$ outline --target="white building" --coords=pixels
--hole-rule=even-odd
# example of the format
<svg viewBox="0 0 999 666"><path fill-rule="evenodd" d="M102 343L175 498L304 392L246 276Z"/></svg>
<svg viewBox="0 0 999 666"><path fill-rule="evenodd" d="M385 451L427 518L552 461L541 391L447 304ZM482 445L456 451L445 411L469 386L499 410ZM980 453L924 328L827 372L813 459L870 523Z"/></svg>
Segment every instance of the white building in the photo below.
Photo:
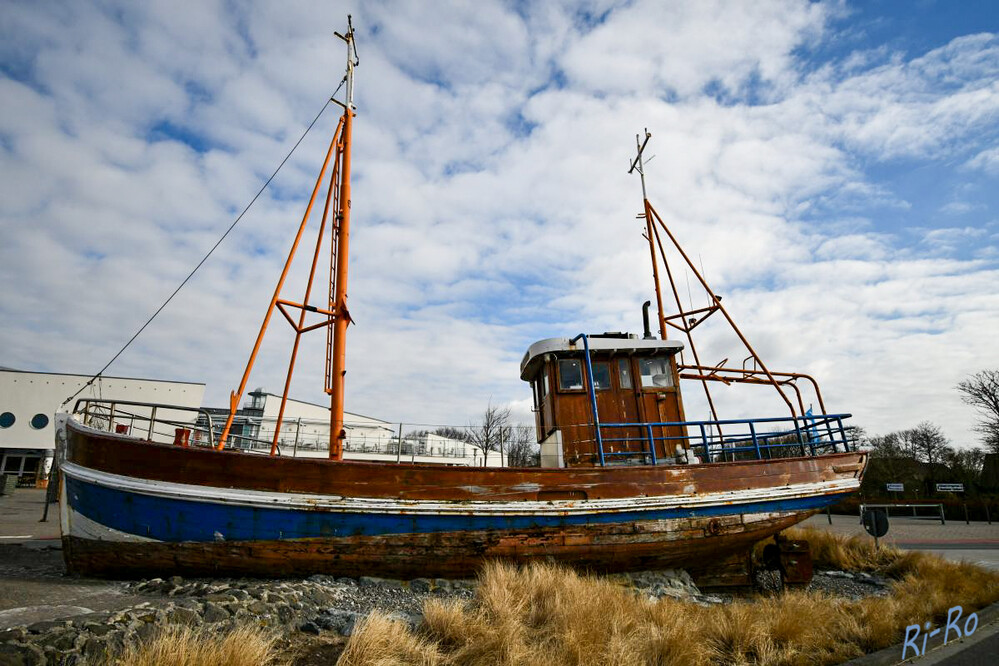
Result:
<svg viewBox="0 0 999 666"><path fill-rule="evenodd" d="M54 447L54 414L66 400L86 385L92 376L68 374L19 371L5 368L0 370L0 470L4 473L33 479L41 467L48 471ZM140 403L153 403L197 408L203 400L205 384L118 377L102 377L77 395L64 409L72 410L77 401L90 399L113 400ZM114 422L127 428L131 419L149 412L148 408L121 405ZM160 418L194 422L195 413L177 414L160 411Z"/></svg>

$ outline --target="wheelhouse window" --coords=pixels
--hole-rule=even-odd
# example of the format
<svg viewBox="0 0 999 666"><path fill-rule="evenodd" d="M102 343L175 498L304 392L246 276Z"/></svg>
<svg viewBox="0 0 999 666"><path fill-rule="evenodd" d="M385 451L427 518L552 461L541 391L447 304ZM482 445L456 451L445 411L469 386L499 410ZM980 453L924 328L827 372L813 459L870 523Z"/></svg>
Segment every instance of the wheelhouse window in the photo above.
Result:
<svg viewBox="0 0 999 666"><path fill-rule="evenodd" d="M628 389L632 388L631 371L630 359L622 358L618 360L619 385L621 389Z"/></svg>
<svg viewBox="0 0 999 666"><path fill-rule="evenodd" d="M558 361L559 387L560 390L564 391L583 390L583 374L581 361L576 359L563 359Z"/></svg>
<svg viewBox="0 0 999 666"><path fill-rule="evenodd" d="M607 363L600 362L598 363L592 363L593 377L593 381L595 390L607 390L611 389L611 382L610 369Z"/></svg>
<svg viewBox="0 0 999 666"><path fill-rule="evenodd" d="M534 397L535 408L540 410L543 404L544 399L548 392L548 387L547 374L543 373L539 378L532 382L532 393Z"/></svg>
<svg viewBox="0 0 999 666"><path fill-rule="evenodd" d="M668 388L673 386L673 379L669 359L667 358L648 358L639 360L640 378L642 387L652 389Z"/></svg>

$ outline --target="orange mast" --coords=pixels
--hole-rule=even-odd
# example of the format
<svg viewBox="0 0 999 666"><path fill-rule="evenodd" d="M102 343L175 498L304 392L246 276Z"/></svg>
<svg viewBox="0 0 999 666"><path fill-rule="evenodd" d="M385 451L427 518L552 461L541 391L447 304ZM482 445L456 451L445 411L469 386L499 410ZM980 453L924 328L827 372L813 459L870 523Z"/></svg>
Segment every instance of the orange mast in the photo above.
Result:
<svg viewBox="0 0 999 666"><path fill-rule="evenodd" d="M282 424L301 337L306 332L321 329L327 329L327 349L325 375L325 389L331 396L330 459L341 459L345 434L343 420L343 393L345 366L346 328L351 319L346 305L348 242L350 206L350 155L352 120L354 115L353 94L353 71L358 62L351 19L349 15L347 35L335 34L347 44L347 72L342 83L346 83L346 102L342 104L344 111L335 131L322 167L260 329L238 388L230 397L230 411L216 448L223 449L229 436L236 413L273 312L278 309L296 333L271 446L271 455L277 455ZM333 167L305 291L301 303L281 298L282 289L332 158ZM330 227L330 265L328 303L321 308L309 304L331 208L336 211ZM308 313L321 314L322 320L309 324L305 323ZM289 308L298 309L297 318L289 314Z"/></svg>
<svg viewBox="0 0 999 666"><path fill-rule="evenodd" d="M795 382L802 378L813 384L820 406L822 401L817 384L811 377L802 374L771 372L756 352L721 302L721 297L715 294L651 204L647 195L644 172L643 152L652 136L646 129L644 141L636 134L637 156L632 162L628 173L638 172L641 180L644 212L638 216L646 220L646 238L649 242L658 308L661 339L667 339L667 325L684 333L695 363L678 365L681 378L701 381L709 408L714 420L719 419L711 393L707 382L770 384L776 391L796 419L806 410ZM749 354L741 368L726 367L727 358L715 366L706 366L701 363L692 335L693 329L718 310ZM660 231L662 231L709 297L709 306L685 311L666 254ZM669 316L665 315L659 278L657 256L661 258L676 303L677 313ZM797 413L794 405L784 391L784 386L789 386L796 392L801 413ZM747 369L744 364L752 360L753 368Z"/></svg>
<svg viewBox="0 0 999 666"><path fill-rule="evenodd" d="M334 314L332 345L327 345L327 389L331 397L331 423L329 457L335 460L342 460L343 444L346 435L343 417L344 403L346 330L350 317L346 304L347 292L349 230L351 202L350 197L350 154L353 108L353 71L357 61L352 26L348 15L348 32L346 36L337 35L347 43L348 53L346 91L346 102L343 120L343 148L341 156L341 171L338 218L336 223L335 248L336 265L331 277L332 286L330 308Z"/></svg>

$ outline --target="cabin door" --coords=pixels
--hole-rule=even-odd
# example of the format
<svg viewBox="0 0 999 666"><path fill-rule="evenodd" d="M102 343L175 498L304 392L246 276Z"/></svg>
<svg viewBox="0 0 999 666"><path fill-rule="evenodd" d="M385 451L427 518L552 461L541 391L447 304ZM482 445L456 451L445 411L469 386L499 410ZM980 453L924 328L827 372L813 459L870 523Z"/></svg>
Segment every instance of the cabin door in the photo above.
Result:
<svg viewBox="0 0 999 666"><path fill-rule="evenodd" d="M626 356L604 360L594 363L594 372L597 389L596 395L599 417L602 424L615 423L635 423L640 421L638 394L635 388L634 374L631 359ZM640 433L633 427L605 427L601 429L605 452L611 454L609 458L615 462L645 462L639 458L647 448Z"/></svg>

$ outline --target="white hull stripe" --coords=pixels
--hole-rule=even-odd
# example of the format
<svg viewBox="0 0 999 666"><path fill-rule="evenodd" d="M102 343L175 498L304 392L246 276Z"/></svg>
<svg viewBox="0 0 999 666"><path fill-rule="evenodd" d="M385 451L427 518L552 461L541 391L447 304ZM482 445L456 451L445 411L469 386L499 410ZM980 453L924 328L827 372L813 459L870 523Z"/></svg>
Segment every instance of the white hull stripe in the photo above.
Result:
<svg viewBox="0 0 999 666"><path fill-rule="evenodd" d="M852 478L768 488L759 488L713 493L588 500L525 501L408 500L387 498L370 498L219 488L142 479L98 471L67 462L62 465L62 471L69 477L115 490L162 498L246 507L343 513L368 513L389 514L509 516L525 514L563 516L642 511L654 511L728 506L780 500L790 500L857 491L860 480Z"/></svg>

